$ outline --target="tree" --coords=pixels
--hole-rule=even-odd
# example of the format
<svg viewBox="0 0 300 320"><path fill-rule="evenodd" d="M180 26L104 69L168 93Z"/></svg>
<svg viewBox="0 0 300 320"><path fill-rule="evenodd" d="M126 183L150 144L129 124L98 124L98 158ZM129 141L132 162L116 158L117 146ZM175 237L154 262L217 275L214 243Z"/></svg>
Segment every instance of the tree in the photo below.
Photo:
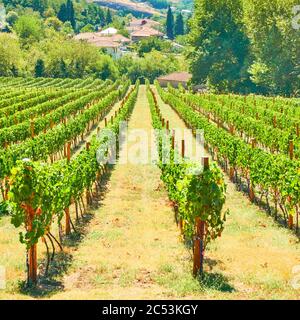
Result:
<svg viewBox="0 0 300 320"><path fill-rule="evenodd" d="M67 21L71 21L70 22L74 30L76 27L75 13L72 0L67 0L66 7L67 17Z"/></svg>
<svg viewBox="0 0 300 320"><path fill-rule="evenodd" d="M93 32L95 31L93 26L90 24L88 24L84 26L80 31L82 33L89 32Z"/></svg>
<svg viewBox="0 0 300 320"><path fill-rule="evenodd" d="M115 63L111 57L107 55L101 55L101 56L95 63L92 69L96 77L101 79L104 80L108 79L115 80L120 77L117 67Z"/></svg>
<svg viewBox="0 0 300 320"><path fill-rule="evenodd" d="M105 24L105 14L106 14L103 9L99 6L92 3L89 3L81 13L81 21L82 25L81 28L84 26L89 24L94 26L95 27L99 26L103 27Z"/></svg>
<svg viewBox="0 0 300 320"><path fill-rule="evenodd" d="M18 69L19 70L22 68L23 62L22 52L20 48L19 41L9 34L5 33L1 33L0 36L0 76L11 76L14 74L14 70Z"/></svg>
<svg viewBox="0 0 300 320"><path fill-rule="evenodd" d="M67 21L71 23L73 29L77 28L76 27L75 11L74 10L73 3L71 0L67 0L67 2L62 4L61 4L57 17L63 22L67 22Z"/></svg>
<svg viewBox="0 0 300 320"><path fill-rule="evenodd" d="M174 16L171 7L169 6L167 15L166 28L166 32L169 39L173 40L174 38Z"/></svg>
<svg viewBox="0 0 300 320"><path fill-rule="evenodd" d="M175 25L175 36L184 35L184 22L183 17L181 13L181 12L177 15Z"/></svg>
<svg viewBox="0 0 300 320"><path fill-rule="evenodd" d="M100 25L102 28L105 24L105 12L100 8L102 7L97 6L98 10L96 20L96 24Z"/></svg>
<svg viewBox="0 0 300 320"><path fill-rule="evenodd" d="M68 21L66 21L63 25L61 30L62 32L63 33L67 35L72 35L74 33L74 29L72 27L71 23Z"/></svg>
<svg viewBox="0 0 300 320"><path fill-rule="evenodd" d="M23 45L30 44L35 41L37 41L41 39L43 35L43 29L41 20L35 16L31 15L22 15L17 21L14 26L14 28L16 32L20 38L23 44Z"/></svg>
<svg viewBox="0 0 300 320"><path fill-rule="evenodd" d="M47 67L47 76L52 77L70 77L75 78L77 77L82 78L88 75L94 75L100 78L105 78L108 73L108 78L114 80L118 78L119 74L115 61L110 56L101 54L98 48L89 44L73 40L66 40L59 36L58 35L56 41L52 41L49 39L40 44L40 47L42 51L42 56L45 56L45 63Z"/></svg>
<svg viewBox="0 0 300 320"><path fill-rule="evenodd" d="M191 67L194 83L207 83L212 87L220 91L239 91L252 86L247 70L249 66L248 61L250 49L250 43L244 29L244 25L242 24L243 14L242 8L240 0L216 0L212 2L211 0L200 0L196 3L195 14L192 24L191 43L195 48L192 58L192 63Z"/></svg>
<svg viewBox="0 0 300 320"><path fill-rule="evenodd" d="M149 79L152 83L157 77L180 69L177 58L171 54L166 55L158 51L154 50L145 54L143 58L135 58L129 55L125 55L120 59L118 61L120 73L127 76L133 83L139 78L144 84L145 79Z"/></svg>
<svg viewBox="0 0 300 320"><path fill-rule="evenodd" d="M45 25L50 28L52 28L56 31L58 32L61 31L63 25L61 21L56 17L50 17L45 20Z"/></svg>
<svg viewBox="0 0 300 320"><path fill-rule="evenodd" d="M42 59L38 59L36 62L35 69L35 77L43 77L45 74L45 65L43 60Z"/></svg>
<svg viewBox="0 0 300 320"><path fill-rule="evenodd" d="M299 31L292 28L291 23L293 16L291 8L298 3L296 0L280 0L272 2L265 0L248 0L244 6L245 23L250 40L251 38L252 51L254 56L254 60L249 70L253 81L257 85L258 89L261 93L267 93L287 95L299 94L300 80L299 64L300 58L300 44Z"/></svg>
<svg viewBox="0 0 300 320"><path fill-rule="evenodd" d="M61 22L66 22L68 19L67 8L65 3L61 4L61 5L57 16L59 20L63 21Z"/></svg>
<svg viewBox="0 0 300 320"><path fill-rule="evenodd" d="M143 57L145 53L148 53L152 51L152 50L161 51L166 51L171 49L171 47L169 43L160 39L156 37L149 37L151 38L144 39L137 44L137 51L139 56L142 57Z"/></svg>
<svg viewBox="0 0 300 320"><path fill-rule="evenodd" d="M33 10L37 11L41 14L43 14L47 6L47 4L45 0L32 0L32 6Z"/></svg>
<svg viewBox="0 0 300 320"><path fill-rule="evenodd" d="M112 23L113 22L112 15L110 9L108 9L106 15L106 19L105 20L107 25Z"/></svg>
<svg viewBox="0 0 300 320"><path fill-rule="evenodd" d="M50 7L46 9L44 13L44 16L45 18L56 17L56 13L54 9Z"/></svg>

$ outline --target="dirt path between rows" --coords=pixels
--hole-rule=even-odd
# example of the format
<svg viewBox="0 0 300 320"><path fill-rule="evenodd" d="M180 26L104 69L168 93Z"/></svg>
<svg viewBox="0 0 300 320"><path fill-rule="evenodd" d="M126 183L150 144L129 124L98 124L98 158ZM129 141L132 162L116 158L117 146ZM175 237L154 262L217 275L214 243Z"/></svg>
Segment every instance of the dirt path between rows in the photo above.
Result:
<svg viewBox="0 0 300 320"><path fill-rule="evenodd" d="M135 141L128 141L128 147L123 144L119 162L113 170L106 195L90 226L86 238L79 247L73 258L74 263L64 280L64 291L52 297L56 299L99 299L103 298L114 299L139 299L176 297L179 291L185 292L184 283L188 281L193 282L190 272L190 254L179 240L179 232L174 221L174 214L166 193L160 180L160 171L155 164L123 164L127 151L130 158L135 159L133 149ZM137 103L129 123L129 131L142 129L150 135L152 129L150 111L147 100L145 87L141 85ZM176 286L184 286L177 290ZM137 158L141 155L137 151Z"/></svg>

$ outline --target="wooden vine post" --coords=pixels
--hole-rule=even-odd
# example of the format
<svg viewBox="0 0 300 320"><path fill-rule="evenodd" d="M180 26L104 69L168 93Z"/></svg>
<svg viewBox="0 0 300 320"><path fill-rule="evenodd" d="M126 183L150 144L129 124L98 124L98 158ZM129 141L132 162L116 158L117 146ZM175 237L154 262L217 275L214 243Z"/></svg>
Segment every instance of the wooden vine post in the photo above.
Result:
<svg viewBox="0 0 300 320"><path fill-rule="evenodd" d="M234 169L231 165L229 171L230 180L233 181L234 181Z"/></svg>
<svg viewBox="0 0 300 320"><path fill-rule="evenodd" d="M181 153L183 159L185 156L185 140L182 140L181 147Z"/></svg>
<svg viewBox="0 0 300 320"><path fill-rule="evenodd" d="M175 147L175 130L173 130L172 133L172 148L174 151Z"/></svg>
<svg viewBox="0 0 300 320"><path fill-rule="evenodd" d="M185 156L185 140L182 140L181 147L181 154L183 160ZM183 221L180 217L179 222L179 226L181 234L183 234Z"/></svg>
<svg viewBox="0 0 300 320"><path fill-rule="evenodd" d="M193 271L193 275L196 277L200 271L201 276L203 274L204 256L204 250L205 228L205 221L202 221L198 216L195 220L196 236L195 234L194 245L194 252ZM203 164L204 170L209 170L209 159L210 158L207 157L203 158Z"/></svg>
<svg viewBox="0 0 300 320"><path fill-rule="evenodd" d="M86 199L87 207L90 203L90 196L88 188L86 191ZM87 142L86 145L86 150L89 151L90 147L90 142Z"/></svg>
<svg viewBox="0 0 300 320"><path fill-rule="evenodd" d="M253 201L254 203L255 197L253 186L251 182L250 183L249 197L252 203ZM256 140L254 139L252 139L252 147L253 149L256 148Z"/></svg>
<svg viewBox="0 0 300 320"><path fill-rule="evenodd" d="M37 244L33 244L29 249L27 255L28 253L28 282L32 284L36 284L37 282ZM26 210L28 218L28 231L31 231L35 213L34 209L29 205L27 207L26 205Z"/></svg>
<svg viewBox="0 0 300 320"><path fill-rule="evenodd" d="M37 282L37 265L38 267L37 260L37 243L33 243L27 251L27 280L29 284L35 285ZM32 198L33 194L31 194L27 197L27 201L24 201L21 205L21 206L26 213L26 231L31 232L33 228L34 219L35 219L36 212L32 206ZM27 166L26 170L31 170L30 166Z"/></svg>
<svg viewBox="0 0 300 320"><path fill-rule="evenodd" d="M294 225L294 221L293 216L290 212L288 215L288 228L292 230ZM287 200L290 204L292 200L290 196L288 196L287 199Z"/></svg>
<svg viewBox="0 0 300 320"><path fill-rule="evenodd" d="M71 232L71 226L70 211L69 207L65 209L66 223L65 227L65 231L66 235L69 235ZM70 163L71 155L71 144L72 143L68 142L67 147L66 154L67 152L67 159L68 163Z"/></svg>

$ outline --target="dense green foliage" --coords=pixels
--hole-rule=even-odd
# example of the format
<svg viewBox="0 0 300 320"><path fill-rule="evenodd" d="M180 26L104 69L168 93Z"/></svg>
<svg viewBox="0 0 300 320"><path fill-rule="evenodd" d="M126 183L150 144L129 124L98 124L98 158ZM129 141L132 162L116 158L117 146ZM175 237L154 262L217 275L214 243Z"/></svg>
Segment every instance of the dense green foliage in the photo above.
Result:
<svg viewBox="0 0 300 320"><path fill-rule="evenodd" d="M180 62L177 58L175 54L156 51L154 51L147 53L146 52L142 58L135 58L127 54L118 61L120 73L122 74L126 74L132 82L135 82L138 78L143 84L147 78L152 82L158 77L165 74L184 68Z"/></svg>
<svg viewBox="0 0 300 320"><path fill-rule="evenodd" d="M207 83L220 91L228 90L233 91L242 90L244 84L249 82L249 76L245 71L247 68L247 59L249 52L249 41L246 35L241 22L242 16L242 8L240 0L218 0L213 2L206 0L196 2L196 13L193 21L192 44L196 49L193 55L193 62L191 67L193 74L193 81L197 83L209 82Z"/></svg>
<svg viewBox="0 0 300 320"><path fill-rule="evenodd" d="M74 29L76 28L75 12L74 9L73 3L71 0L67 0L67 2L62 4L60 7L60 9L57 16L62 22L66 22L69 21Z"/></svg>
<svg viewBox="0 0 300 320"><path fill-rule="evenodd" d="M171 46L170 43L160 39L156 37L151 37L148 39L149 38L141 40L136 46L137 46L137 50L139 57L143 57L145 53L148 53L154 50L159 51L163 51L168 52L171 50Z"/></svg>
<svg viewBox="0 0 300 320"><path fill-rule="evenodd" d="M299 31L292 27L293 7L298 4L296 0L279 0L275 1L263 0L218 0L214 1L206 0L195 0L195 14L191 25L192 29L190 41L195 50L192 54L192 61L191 68L194 83L205 83L217 90L223 92L233 91L238 92L255 92L288 95L299 94L299 72L300 50Z"/></svg>
<svg viewBox="0 0 300 320"><path fill-rule="evenodd" d="M244 2L244 19L248 35L252 45L253 61L249 72L254 83L259 87L261 92L266 93L270 92L275 94L290 95L299 94L300 80L300 43L299 30L294 29L292 25L293 13L293 7L300 4L298 0L279 0L270 2L266 0L259 1L253 0Z"/></svg>
<svg viewBox="0 0 300 320"><path fill-rule="evenodd" d="M111 11L105 10L98 5L84 0L77 1L71 0L15 0L11 1L3 0L7 13L7 21L11 27L19 16L33 12L38 14L45 19L49 19L58 18L63 23L68 22L73 30L79 30L88 24L92 25L93 29L107 25L109 25L113 20L113 15Z"/></svg>

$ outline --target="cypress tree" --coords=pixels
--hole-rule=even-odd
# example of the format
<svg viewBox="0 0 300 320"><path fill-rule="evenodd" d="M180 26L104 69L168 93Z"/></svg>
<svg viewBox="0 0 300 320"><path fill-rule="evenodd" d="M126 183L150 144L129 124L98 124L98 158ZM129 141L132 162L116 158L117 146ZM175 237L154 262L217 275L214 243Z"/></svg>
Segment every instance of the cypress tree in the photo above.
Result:
<svg viewBox="0 0 300 320"><path fill-rule="evenodd" d="M99 25L103 27L105 24L105 14L103 10L99 7L99 8L97 16L97 22Z"/></svg>
<svg viewBox="0 0 300 320"><path fill-rule="evenodd" d="M167 13L166 30L167 35L169 39L173 40L174 38L174 18L172 10L170 6L169 5L168 13Z"/></svg>
<svg viewBox="0 0 300 320"><path fill-rule="evenodd" d="M61 22L66 22L68 20L68 16L66 4L63 3L60 7L59 11L57 16L59 20L63 21Z"/></svg>
<svg viewBox="0 0 300 320"><path fill-rule="evenodd" d="M113 22L113 21L110 9L107 10L106 19L106 24L109 24Z"/></svg>
<svg viewBox="0 0 300 320"><path fill-rule="evenodd" d="M74 30L76 26L75 13L73 3L71 0L67 0L66 6L67 16L67 21L70 21L71 24L72 26Z"/></svg>
<svg viewBox="0 0 300 320"><path fill-rule="evenodd" d="M175 28L175 36L182 35L184 35L184 22L183 17L181 13L181 12L177 15L176 19Z"/></svg>
<svg viewBox="0 0 300 320"><path fill-rule="evenodd" d="M36 62L35 69L35 77L43 77L45 74L45 65L43 60L42 59L38 59Z"/></svg>

